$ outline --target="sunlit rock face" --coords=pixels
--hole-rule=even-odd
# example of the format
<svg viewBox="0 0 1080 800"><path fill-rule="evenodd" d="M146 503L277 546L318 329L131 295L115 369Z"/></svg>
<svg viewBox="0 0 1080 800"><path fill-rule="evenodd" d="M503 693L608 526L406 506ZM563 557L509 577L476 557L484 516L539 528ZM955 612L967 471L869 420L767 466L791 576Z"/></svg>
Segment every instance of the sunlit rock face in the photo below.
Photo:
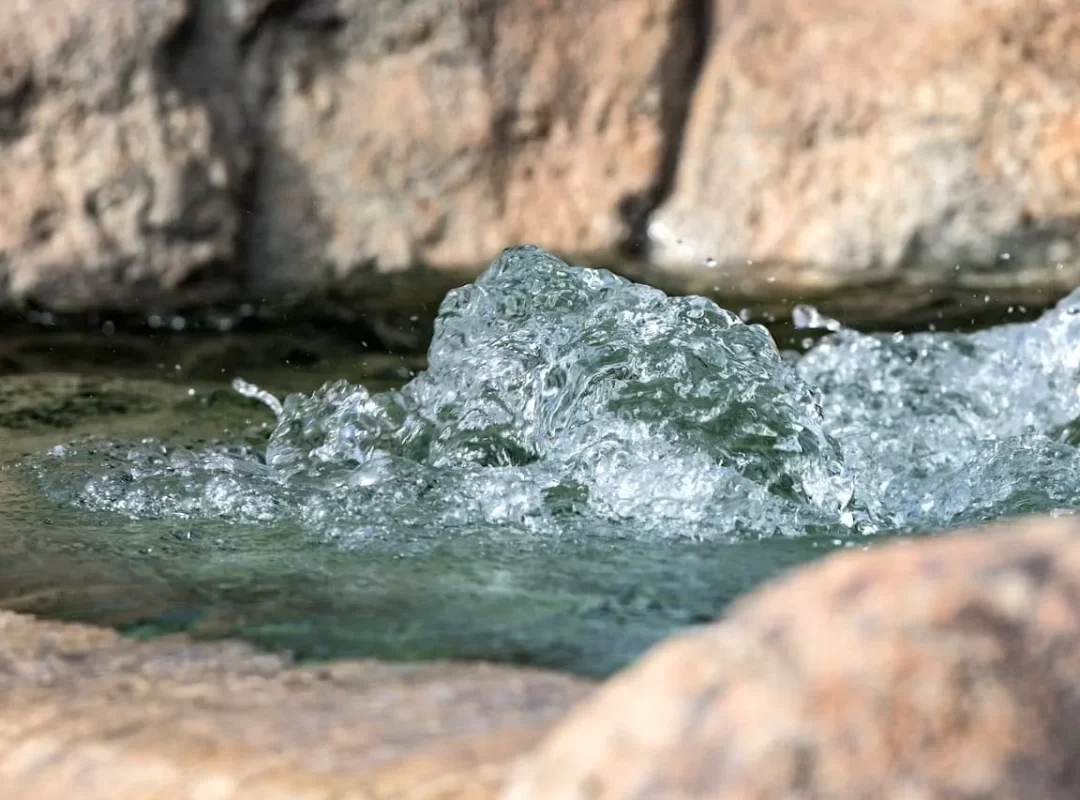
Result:
<svg viewBox="0 0 1080 800"><path fill-rule="evenodd" d="M117 308L137 314L203 306L261 304L265 313L344 315L396 350L426 348L437 303L449 288L476 278L501 248L531 241L579 263L607 266L671 292L784 311L794 296L843 310L848 322L877 322L957 310L989 292L995 304L1052 302L1080 282L1080 205L1075 188L1079 61L1074 45L1080 10L1064 0L941 0L930 5L891 0L862 5L844 0L702 0L504 0L498 3L443 0L341 0L319 3L230 2L43 0L0 5L0 188L9 202L0 221L0 308L22 305L80 314Z"/></svg>
<svg viewBox="0 0 1080 800"><path fill-rule="evenodd" d="M772 798L803 797L1020 797L1064 799L1080 793L1080 775L1072 768L1080 727L1075 677L1080 666L1080 527L1074 519L1032 519L1010 525L838 555L796 571L736 602L725 619L662 643L575 708L522 763L502 796L506 800L585 796L607 800L647 797Z"/></svg>

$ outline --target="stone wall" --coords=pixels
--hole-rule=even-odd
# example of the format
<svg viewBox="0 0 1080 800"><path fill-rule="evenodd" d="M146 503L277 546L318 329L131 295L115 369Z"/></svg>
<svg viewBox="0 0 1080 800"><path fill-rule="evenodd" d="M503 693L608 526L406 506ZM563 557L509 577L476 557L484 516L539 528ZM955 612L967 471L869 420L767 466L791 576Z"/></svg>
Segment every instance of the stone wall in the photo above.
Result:
<svg viewBox="0 0 1080 800"><path fill-rule="evenodd" d="M58 311L133 310L240 301L377 316L386 331L399 319L430 315L444 290L475 275L503 246L531 241L580 263L608 265L666 288L766 304L815 298L835 313L890 318L989 291L1004 299L1037 302L1058 296L1080 281L1080 6L1070 0L939 0L935 2L820 0L20 0L0 4L0 194L0 296L8 307L32 304Z"/></svg>

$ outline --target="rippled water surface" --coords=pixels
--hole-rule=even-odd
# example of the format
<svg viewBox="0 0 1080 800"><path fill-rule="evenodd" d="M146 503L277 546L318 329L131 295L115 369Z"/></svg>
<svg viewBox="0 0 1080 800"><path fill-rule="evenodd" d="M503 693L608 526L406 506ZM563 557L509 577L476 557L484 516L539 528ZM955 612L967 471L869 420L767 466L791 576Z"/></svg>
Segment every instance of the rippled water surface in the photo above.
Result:
<svg viewBox="0 0 1080 800"><path fill-rule="evenodd" d="M23 587L7 603L120 624L136 634L181 629L204 635L238 635L312 656L370 654L399 658L478 657L529 662L604 675L674 629L713 617L732 597L780 570L839 546L865 546L893 534L931 531L1023 512L1071 510L1079 499L1080 296L1069 298L1038 320L972 333L858 334L803 308L797 322L826 334L805 354L780 352L767 331L701 298L672 298L601 271L573 268L532 247L505 252L477 282L451 293L442 306L426 369L396 388L368 379L338 380L264 404L214 383L195 385L123 382L67 391L62 407L91 406L71 435L27 433L26 456L0 475L16 523L0 582ZM74 600L25 579L58 565L68 571ZM246 375L275 396L279 387Z"/></svg>

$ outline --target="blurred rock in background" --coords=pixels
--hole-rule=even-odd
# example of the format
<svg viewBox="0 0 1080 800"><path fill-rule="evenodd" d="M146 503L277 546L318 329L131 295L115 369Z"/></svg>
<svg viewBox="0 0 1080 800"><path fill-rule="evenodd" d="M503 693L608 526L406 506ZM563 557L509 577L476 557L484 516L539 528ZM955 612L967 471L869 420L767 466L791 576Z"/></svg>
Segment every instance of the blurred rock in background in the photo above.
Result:
<svg viewBox="0 0 1080 800"><path fill-rule="evenodd" d="M241 302L366 319L387 344L417 345L442 293L474 277L503 246L533 242L576 262L607 266L670 290L775 308L810 299L851 321L905 319L991 291L999 302L1048 302L1080 282L1080 6L1070 0L946 0L924 5L892 0L869 5L842 0L150 0L12 0L0 6L0 188L7 203L0 221L0 297L7 308L31 305L57 311L176 309Z"/></svg>
<svg viewBox="0 0 1080 800"><path fill-rule="evenodd" d="M184 0L32 0L0 3L0 197L0 285L7 303L29 301L60 311L115 307L128 308L157 303L206 303L243 291L246 267L236 249L242 226L242 187L254 164L256 133L244 102L245 91L234 37L206 11L196 14Z"/></svg>
<svg viewBox="0 0 1080 800"><path fill-rule="evenodd" d="M930 4L890 0L871 4L840 0L717 0L708 58L694 98L672 193L651 218L651 261L658 271L677 273L666 282L702 291L714 281L699 266L706 257L733 268L731 282L748 295L768 294L770 279L784 291L832 292L863 284L896 280L920 290L957 285L1005 291L1038 286L1060 293L1076 285L1080 263L1080 67L1080 5L1069 0L938 0Z"/></svg>

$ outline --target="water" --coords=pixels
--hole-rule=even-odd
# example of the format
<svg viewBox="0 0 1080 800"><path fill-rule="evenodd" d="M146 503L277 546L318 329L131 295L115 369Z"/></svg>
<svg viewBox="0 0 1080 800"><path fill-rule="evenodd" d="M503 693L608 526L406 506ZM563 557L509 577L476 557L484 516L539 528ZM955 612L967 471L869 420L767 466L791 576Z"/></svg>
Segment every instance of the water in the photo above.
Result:
<svg viewBox="0 0 1080 800"><path fill-rule="evenodd" d="M826 431L842 445L846 473L854 479L855 494L876 529L897 532L923 531L983 522L1006 516L1032 512L1062 512L1080 505L1080 427L1080 290L1034 322L1006 325L971 334L929 333L866 336L844 329L824 339L795 364L796 372L819 391Z"/></svg>
<svg viewBox="0 0 1080 800"><path fill-rule="evenodd" d="M311 656L374 654L393 658L474 657L528 662L599 675L614 670L661 636L716 615L731 598L783 568L843 546L866 546L898 533L927 532L1023 512L1071 510L1079 499L1080 296L1069 298L1038 320L973 333L859 334L803 308L795 322L824 334L805 354L779 351L766 330L699 298L672 298L601 271L573 268L533 247L508 251L475 283L450 293L439 313L427 369L399 388L334 380L313 392L288 394L280 410L216 389L217 407L172 405L169 431L148 420L150 438L105 436L59 445L20 461L17 499L27 510L22 559L72 557L84 570L135 570L130 598L162 597L142 610L113 602L112 621L139 635L181 629L200 635L237 635ZM72 614L72 603L54 602L51 613ZM33 522L45 514L53 521L46 535Z"/></svg>

